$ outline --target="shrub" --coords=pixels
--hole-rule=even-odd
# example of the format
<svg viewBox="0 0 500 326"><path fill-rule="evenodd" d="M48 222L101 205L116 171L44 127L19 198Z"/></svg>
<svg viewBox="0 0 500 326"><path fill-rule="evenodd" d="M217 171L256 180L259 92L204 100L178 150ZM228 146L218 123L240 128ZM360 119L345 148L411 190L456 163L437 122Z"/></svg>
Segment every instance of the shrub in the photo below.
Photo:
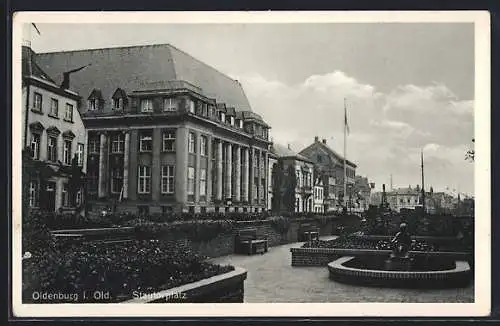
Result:
<svg viewBox="0 0 500 326"><path fill-rule="evenodd" d="M104 244L81 244L67 251L47 250L23 261L23 299L27 302L33 302L33 292L64 293L91 293L95 291L109 291L110 295L109 302L117 302L129 299L133 296L133 291L151 293L193 282L233 270L233 266L223 266L206 263L203 257L193 253L189 247L181 247L177 244L155 240L122 243ZM84 298L80 296L77 302L95 302L92 297Z"/></svg>
<svg viewBox="0 0 500 326"><path fill-rule="evenodd" d="M290 228L291 224L290 218L286 217L278 216L280 217L272 217L270 220L271 225L279 234L283 235L287 233Z"/></svg>

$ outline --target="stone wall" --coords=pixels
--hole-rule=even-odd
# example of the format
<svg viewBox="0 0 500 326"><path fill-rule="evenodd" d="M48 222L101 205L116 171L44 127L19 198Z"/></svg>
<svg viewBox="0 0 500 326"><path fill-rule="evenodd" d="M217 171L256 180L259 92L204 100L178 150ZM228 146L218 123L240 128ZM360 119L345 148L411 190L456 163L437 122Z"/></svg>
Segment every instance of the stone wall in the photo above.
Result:
<svg viewBox="0 0 500 326"><path fill-rule="evenodd" d="M342 256L362 257L363 259L368 260L377 256L382 256L389 257L391 250L350 249L320 248L291 248L292 260L291 265L296 267L301 266L327 266L329 263ZM471 265L473 262L473 257L472 253L462 252L433 252L411 251L410 254L416 259L425 259L431 261L435 259L444 260L461 260L469 262Z"/></svg>
<svg viewBox="0 0 500 326"><path fill-rule="evenodd" d="M125 303L216 303L244 303L244 282L247 276L247 271L235 266L235 270L230 272L174 288L155 293L140 294L134 299L126 301Z"/></svg>

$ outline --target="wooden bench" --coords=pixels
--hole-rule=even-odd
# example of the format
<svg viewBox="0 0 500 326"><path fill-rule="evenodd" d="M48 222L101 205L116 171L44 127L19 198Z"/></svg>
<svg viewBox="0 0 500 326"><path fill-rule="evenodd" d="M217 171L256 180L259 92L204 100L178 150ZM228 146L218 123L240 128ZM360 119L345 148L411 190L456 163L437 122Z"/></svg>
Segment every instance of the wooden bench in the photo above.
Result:
<svg viewBox="0 0 500 326"><path fill-rule="evenodd" d="M312 224L308 223L304 223L299 226L298 233L298 241L306 241L319 240L319 228L316 226Z"/></svg>
<svg viewBox="0 0 500 326"><path fill-rule="evenodd" d="M268 239L257 239L257 229L242 229L244 230L239 230L235 238L235 253L247 254L250 255L259 253L263 254L268 251Z"/></svg>

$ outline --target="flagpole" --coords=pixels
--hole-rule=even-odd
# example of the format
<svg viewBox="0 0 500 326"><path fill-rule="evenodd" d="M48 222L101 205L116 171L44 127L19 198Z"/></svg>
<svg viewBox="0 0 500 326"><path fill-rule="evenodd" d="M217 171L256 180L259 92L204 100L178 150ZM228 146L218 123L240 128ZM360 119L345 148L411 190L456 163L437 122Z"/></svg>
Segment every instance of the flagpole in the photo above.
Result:
<svg viewBox="0 0 500 326"><path fill-rule="evenodd" d="M344 176L343 180L344 182L343 186L344 196L344 207L346 207L347 199L347 169L346 165L347 145L346 139L347 123L346 104L346 98L344 98L344 156Z"/></svg>

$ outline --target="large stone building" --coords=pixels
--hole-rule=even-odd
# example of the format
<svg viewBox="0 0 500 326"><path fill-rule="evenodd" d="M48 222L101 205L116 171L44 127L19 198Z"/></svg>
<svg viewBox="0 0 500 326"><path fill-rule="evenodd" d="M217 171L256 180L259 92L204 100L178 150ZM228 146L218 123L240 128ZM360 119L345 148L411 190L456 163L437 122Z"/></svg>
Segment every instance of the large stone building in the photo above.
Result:
<svg viewBox="0 0 500 326"><path fill-rule="evenodd" d="M271 152L278 158L272 167L272 171L274 187L272 211L279 211L313 212L314 206L313 189L314 191L314 165L312 161L291 149L290 146L286 147L276 143L271 146ZM288 195L293 196L293 199L287 197Z"/></svg>
<svg viewBox="0 0 500 326"><path fill-rule="evenodd" d="M29 148L32 156L34 173L30 173L29 180L23 180L29 187L28 193L23 195L30 196L28 200L30 208L52 211L57 211L61 209L71 209L75 206L82 203L84 193L82 187L72 196L68 185L71 172L70 166L76 154L77 163L85 173L86 165L86 138L84 125L77 108L80 98L78 94L72 90L61 87L35 62L36 55L29 46L22 46L22 99L21 108L23 120L22 125L22 148ZM71 197L77 199L75 203Z"/></svg>
<svg viewBox="0 0 500 326"><path fill-rule="evenodd" d="M303 156L306 157L315 164L322 178L325 189L324 197L325 199L325 211L330 211L337 210L342 204L341 202L344 196L343 192L344 182L344 158L328 146L326 140L324 139L320 142L319 137L315 137L314 142L299 153ZM356 164L346 159L346 166L347 188L348 193L347 196L352 195L353 187L355 180Z"/></svg>
<svg viewBox="0 0 500 326"><path fill-rule="evenodd" d="M62 72L89 65L71 77L71 85L84 99L80 109L87 132L89 193L95 206L106 205L111 200L118 201L116 209L149 213L159 212L260 211L267 207L267 169L269 141L268 134L269 127L259 115L253 112L240 83L213 68L168 44L85 50L39 54L37 58L39 65L54 76L60 76Z"/></svg>

